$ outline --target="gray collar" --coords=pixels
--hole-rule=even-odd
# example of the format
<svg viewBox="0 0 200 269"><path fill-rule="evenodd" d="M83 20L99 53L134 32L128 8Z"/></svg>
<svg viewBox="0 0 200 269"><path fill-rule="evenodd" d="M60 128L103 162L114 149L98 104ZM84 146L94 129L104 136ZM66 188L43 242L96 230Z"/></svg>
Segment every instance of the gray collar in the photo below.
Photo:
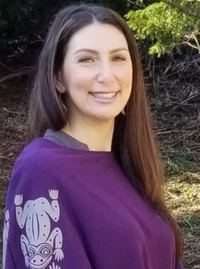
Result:
<svg viewBox="0 0 200 269"><path fill-rule="evenodd" d="M55 131L51 129L47 129L43 137L61 146L73 149L84 150L88 151L89 149L87 145L77 140L71 136L61 131Z"/></svg>

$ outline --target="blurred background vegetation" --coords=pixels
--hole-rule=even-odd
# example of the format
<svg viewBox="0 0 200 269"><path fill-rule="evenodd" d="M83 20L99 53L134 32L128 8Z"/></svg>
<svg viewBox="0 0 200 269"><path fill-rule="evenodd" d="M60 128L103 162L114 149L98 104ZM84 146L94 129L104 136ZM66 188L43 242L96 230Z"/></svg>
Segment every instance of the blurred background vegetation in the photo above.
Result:
<svg viewBox="0 0 200 269"><path fill-rule="evenodd" d="M199 39L200 19L200 1L196 0L165 0L161 1L141 0L95 0L91 1L83 0L84 3L95 3L110 7L124 16L139 42L141 51L147 54L155 55L159 57L173 52L181 54L188 53L188 46L190 46L189 53L200 53ZM79 3L80 1L48 0L0 0L0 55L1 59L0 62L4 64L14 59L20 60L27 65L32 62L35 55L41 47L46 33L55 13L64 6ZM21 57L22 55L27 57Z"/></svg>

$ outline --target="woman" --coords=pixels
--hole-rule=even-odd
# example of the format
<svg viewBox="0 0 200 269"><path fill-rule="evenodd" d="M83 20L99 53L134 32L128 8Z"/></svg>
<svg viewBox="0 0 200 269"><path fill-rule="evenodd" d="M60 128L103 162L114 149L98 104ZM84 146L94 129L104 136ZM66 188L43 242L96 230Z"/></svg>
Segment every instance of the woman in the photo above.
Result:
<svg viewBox="0 0 200 269"><path fill-rule="evenodd" d="M39 60L39 64L31 99L30 110L30 136L33 140L22 152L15 165L8 192L4 228L4 268L63 269L177 269L183 268L180 262L182 249L181 236L178 227L165 205L162 189L163 175L151 128L140 62L136 45L131 32L122 18L114 12L101 6L80 4L63 9L57 15L50 29Z"/></svg>

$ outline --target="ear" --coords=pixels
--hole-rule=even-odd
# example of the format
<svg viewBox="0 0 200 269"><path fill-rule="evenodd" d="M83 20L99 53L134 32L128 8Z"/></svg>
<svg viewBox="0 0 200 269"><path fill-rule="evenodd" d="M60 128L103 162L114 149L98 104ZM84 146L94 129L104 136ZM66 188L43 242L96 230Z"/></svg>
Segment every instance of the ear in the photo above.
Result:
<svg viewBox="0 0 200 269"><path fill-rule="evenodd" d="M59 74L55 75L54 78L54 83L57 91L61 93L67 92L66 91L66 90L62 82L62 79L60 71Z"/></svg>

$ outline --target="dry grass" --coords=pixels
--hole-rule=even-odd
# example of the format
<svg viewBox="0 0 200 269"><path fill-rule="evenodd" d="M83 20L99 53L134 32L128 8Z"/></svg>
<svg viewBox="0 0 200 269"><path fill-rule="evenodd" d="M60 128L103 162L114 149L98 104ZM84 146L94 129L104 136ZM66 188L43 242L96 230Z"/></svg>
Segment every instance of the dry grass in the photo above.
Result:
<svg viewBox="0 0 200 269"><path fill-rule="evenodd" d="M184 56L176 61L172 62L166 67L166 62L164 67L162 66L152 67L160 71L156 73L157 77L154 77L154 91L151 90L150 102L151 110L155 120L155 131L160 144L161 151L164 159L166 178L166 183L165 188L168 207L170 208L177 219L183 232L185 244L184 259L184 269L200 269L200 167L200 75L200 55L196 56Z"/></svg>

